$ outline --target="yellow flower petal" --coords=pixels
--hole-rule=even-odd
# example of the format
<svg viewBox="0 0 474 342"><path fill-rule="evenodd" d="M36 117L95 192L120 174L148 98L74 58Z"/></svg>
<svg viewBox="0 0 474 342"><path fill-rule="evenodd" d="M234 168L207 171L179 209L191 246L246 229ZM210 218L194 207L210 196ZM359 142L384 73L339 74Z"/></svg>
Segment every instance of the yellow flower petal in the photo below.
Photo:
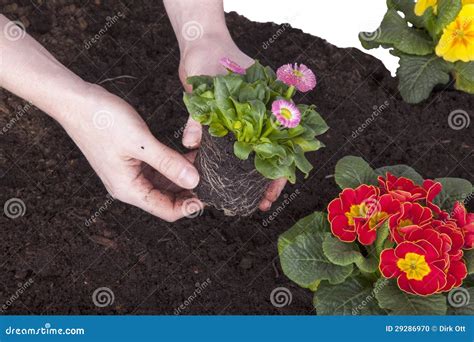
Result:
<svg viewBox="0 0 474 342"><path fill-rule="evenodd" d="M472 5L466 5L463 7L455 21L450 24L444 29L443 34L436 48L436 54L449 62L455 62L460 60L464 62L474 61L474 4Z"/></svg>
<svg viewBox="0 0 474 342"><path fill-rule="evenodd" d="M419 0L416 2L415 9L415 14L418 16L422 16L426 10L430 7L434 7L434 10L436 14L437 8L437 0ZM468 0L470 1L474 1L474 0Z"/></svg>

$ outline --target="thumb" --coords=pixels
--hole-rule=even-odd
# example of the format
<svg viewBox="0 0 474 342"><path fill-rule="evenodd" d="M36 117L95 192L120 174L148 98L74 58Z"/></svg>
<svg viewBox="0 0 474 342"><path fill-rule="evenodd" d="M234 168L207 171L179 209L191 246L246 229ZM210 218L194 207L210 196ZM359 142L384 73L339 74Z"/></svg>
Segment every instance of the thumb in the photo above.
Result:
<svg viewBox="0 0 474 342"><path fill-rule="evenodd" d="M161 143L152 136L147 147L144 150L140 157L144 161L175 184L185 189L192 189L196 187L199 182L199 175L197 171L190 161L187 160L184 156L163 144Z"/></svg>
<svg viewBox="0 0 474 342"><path fill-rule="evenodd" d="M202 132L202 127L197 121L193 120L190 116L187 122L185 129L183 133L183 137L182 141L184 146L188 148L195 148L199 146L201 140Z"/></svg>

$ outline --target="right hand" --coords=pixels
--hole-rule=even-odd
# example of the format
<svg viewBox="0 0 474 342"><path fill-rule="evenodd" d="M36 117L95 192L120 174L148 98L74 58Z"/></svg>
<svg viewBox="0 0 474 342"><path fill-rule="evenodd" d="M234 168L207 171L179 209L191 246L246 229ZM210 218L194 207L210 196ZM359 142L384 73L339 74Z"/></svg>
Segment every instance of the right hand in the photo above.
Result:
<svg viewBox="0 0 474 342"><path fill-rule="evenodd" d="M57 118L84 154L104 184L109 193L115 198L138 207L169 222L175 221L185 216L190 216L203 208L203 204L186 190L193 189L199 183L199 174L192 164L193 155L184 156L161 143L152 135L145 123L135 110L123 100L96 85L90 85L83 100L71 106L68 113L60 113Z"/></svg>

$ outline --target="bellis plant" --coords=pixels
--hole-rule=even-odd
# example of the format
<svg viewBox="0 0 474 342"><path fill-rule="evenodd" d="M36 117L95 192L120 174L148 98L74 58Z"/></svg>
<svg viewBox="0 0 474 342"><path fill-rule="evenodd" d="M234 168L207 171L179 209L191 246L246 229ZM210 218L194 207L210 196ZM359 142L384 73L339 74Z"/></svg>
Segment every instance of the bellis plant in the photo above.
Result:
<svg viewBox="0 0 474 342"><path fill-rule="evenodd" d="M228 71L227 75L190 77L187 81L193 88L193 92L184 94L184 102L193 119L208 127L210 136L219 138L228 137L234 141L233 150L236 157L242 161L253 157L255 169L267 179L287 178L293 184L296 180L296 168L307 175L313 167L306 158L305 153L318 150L324 145L315 137L327 131L328 127L322 117L315 111L315 105L295 104L293 97L297 91L306 92L312 90L316 84L316 78L313 72L303 64L283 65L276 73L268 66L264 67L257 61L246 70L228 58L221 58L221 64Z"/></svg>
<svg viewBox="0 0 474 342"><path fill-rule="evenodd" d="M472 184L467 180L455 178L424 179L413 169L405 165L388 166L374 170L361 158L349 156L342 159L336 164L335 179L343 191L328 204L327 213L317 212L301 220L279 238L278 247L282 269L287 276L301 286L314 291L314 304L317 313L322 315L373 314L474 314L474 304L468 300L461 306L449 299L457 291L473 293L474 285L474 213L469 213L464 204L474 191Z"/></svg>
<svg viewBox="0 0 474 342"><path fill-rule="evenodd" d="M374 32L361 32L359 37L363 46L368 49L383 47L391 49L391 53L400 58L400 66L396 73L399 78L399 90L404 100L409 103L418 103L428 98L435 85L446 85L452 80L456 89L469 93L474 95L474 0L387 0L388 10L379 28Z"/></svg>

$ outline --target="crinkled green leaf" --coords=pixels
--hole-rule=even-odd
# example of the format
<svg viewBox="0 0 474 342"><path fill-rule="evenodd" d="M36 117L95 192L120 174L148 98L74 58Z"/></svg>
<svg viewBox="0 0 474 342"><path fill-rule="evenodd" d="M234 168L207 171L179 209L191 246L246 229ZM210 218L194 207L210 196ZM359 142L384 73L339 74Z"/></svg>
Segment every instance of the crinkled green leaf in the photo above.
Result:
<svg viewBox="0 0 474 342"><path fill-rule="evenodd" d="M306 233L311 234L320 234L330 232L329 223L327 218L327 214L322 212L315 212L301 219L294 225L289 229L285 232L279 236L278 243L278 252L281 253L286 246L294 242L295 238L299 235Z"/></svg>
<svg viewBox="0 0 474 342"><path fill-rule="evenodd" d="M464 179L458 178L446 178L438 178L434 180L442 184L442 190L439 195L435 198L433 202L439 206L444 210L451 211L456 201L464 202L467 197L472 193L473 189L472 184L468 181Z"/></svg>
<svg viewBox="0 0 474 342"><path fill-rule="evenodd" d="M386 173L389 172L397 177L404 177L413 180L416 184L421 185L423 182L423 177L411 167L403 164L394 165L382 167L375 170L375 173L379 176L386 177Z"/></svg>
<svg viewBox="0 0 474 342"><path fill-rule="evenodd" d="M399 78L399 84L398 88L404 100L409 103L418 103L428 98L434 87L439 84L445 84L449 82L450 77L451 65L435 55L421 56L412 56L401 54L400 57L400 66L397 71L397 75Z"/></svg>
<svg viewBox="0 0 474 342"><path fill-rule="evenodd" d="M360 276L353 276L342 283L334 285L322 281L314 295L313 304L318 315L384 315L385 311L379 308L371 282Z"/></svg>
<svg viewBox="0 0 474 342"><path fill-rule="evenodd" d="M464 255L463 257L466 263L468 274L474 274L474 250L470 249L472 250L466 250L464 251Z"/></svg>
<svg viewBox="0 0 474 342"><path fill-rule="evenodd" d="M438 8L437 14L436 21L434 29L436 34L441 34L444 28L455 20L459 13L462 7L462 0L437 0L437 10Z"/></svg>
<svg viewBox="0 0 474 342"><path fill-rule="evenodd" d="M252 151L252 146L249 144L244 142L236 141L234 144L234 154L240 159L244 160L248 159L249 156Z"/></svg>
<svg viewBox="0 0 474 342"><path fill-rule="evenodd" d="M470 94L474 94L474 62L465 63L463 62L456 62L455 67L454 76L456 81L455 86L456 89L466 92Z"/></svg>
<svg viewBox="0 0 474 342"><path fill-rule="evenodd" d="M376 184L377 179L377 175L367 162L363 159L359 157L351 156L346 156L339 160L336 165L335 172L335 180L338 185L341 189L348 188L355 188L362 184Z"/></svg>
<svg viewBox="0 0 474 342"><path fill-rule="evenodd" d="M389 311L391 315L445 315L447 310L446 297L441 294L437 294L429 296L421 296L409 294L399 289L396 280L392 279L388 281L384 279L380 279L375 286L379 288L375 295L380 307Z"/></svg>
<svg viewBox="0 0 474 342"><path fill-rule="evenodd" d="M317 281L326 280L334 284L343 282L353 271L353 265L341 266L335 265L328 260L324 254L322 248L322 243L326 235L331 233L323 233L321 234L303 234L296 236L293 242L287 245L280 254L280 260L282 269L286 276L299 285L306 288Z"/></svg>
<svg viewBox="0 0 474 342"><path fill-rule="evenodd" d="M338 239L330 234L328 234L323 242L323 251L327 258L333 263L337 265L343 266L347 266L361 260L363 257L357 244L353 243L349 243L343 242Z"/></svg>

